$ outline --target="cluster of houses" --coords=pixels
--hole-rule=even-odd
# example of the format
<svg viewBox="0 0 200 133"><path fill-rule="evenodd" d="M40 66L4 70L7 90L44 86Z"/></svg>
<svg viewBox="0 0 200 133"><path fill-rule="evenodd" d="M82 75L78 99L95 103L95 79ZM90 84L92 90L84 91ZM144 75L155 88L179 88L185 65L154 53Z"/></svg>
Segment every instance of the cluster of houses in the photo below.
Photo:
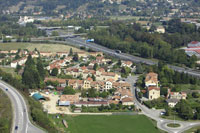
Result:
<svg viewBox="0 0 200 133"><path fill-rule="evenodd" d="M84 106L89 107L96 107L104 105L105 106L109 106L111 104L117 104L121 103L123 105L128 105L126 106L134 105L134 102L133 95L130 90L126 89L117 89L112 96L110 96L107 98L82 98L78 95L77 94L73 95L61 95L59 100L58 101L58 105L60 106L64 106L75 105L76 107L80 107Z"/></svg>
<svg viewBox="0 0 200 133"><path fill-rule="evenodd" d="M102 105L107 106L111 104L117 104L121 103L123 105L134 105L133 95L131 91L131 85L127 82L121 79L121 73L111 72L107 69L105 71L105 66L111 68L113 65L108 63L112 60L104 57L103 52L77 52L78 57L80 61L75 63L72 56L69 56L68 52L59 52L55 53L47 52L39 52L35 51L27 53L23 53L24 56L21 58L10 63L12 67L16 68L17 65L21 65L23 66L27 59L27 57L30 53L34 57L41 57L50 59L51 62L44 68L51 72L55 68L57 68L59 74L70 75L68 79L59 78L55 76L53 77L46 77L44 81L45 83L50 82L54 82L58 83L54 86L49 85L45 87L49 90L56 88L59 95L57 102L59 106L65 106L74 105L78 108L83 106L92 107L100 106ZM106 98L99 97L95 98L88 98L90 97L85 98L81 97L80 92L73 95L67 95L62 93L67 86L69 86L75 90L87 90L93 88L100 93L107 92L111 89L115 91ZM129 61L121 61L121 67L128 67L133 68L133 63ZM33 96L33 97L38 100L42 97L38 94ZM79 65L84 62L88 62L90 63L86 66ZM95 71L94 66L96 63L98 67ZM91 56L96 57L91 59ZM24 62L22 61L24 58ZM40 99L42 100L45 98Z"/></svg>
<svg viewBox="0 0 200 133"><path fill-rule="evenodd" d="M147 89L147 96L148 100L158 99L160 96L160 90L158 78L158 74L151 72L147 74L145 80L145 85ZM168 89L168 92L166 97L166 101L168 105L168 106L172 107L176 107L174 106L182 99L186 99L187 97L187 93L183 92L172 92L171 89Z"/></svg>

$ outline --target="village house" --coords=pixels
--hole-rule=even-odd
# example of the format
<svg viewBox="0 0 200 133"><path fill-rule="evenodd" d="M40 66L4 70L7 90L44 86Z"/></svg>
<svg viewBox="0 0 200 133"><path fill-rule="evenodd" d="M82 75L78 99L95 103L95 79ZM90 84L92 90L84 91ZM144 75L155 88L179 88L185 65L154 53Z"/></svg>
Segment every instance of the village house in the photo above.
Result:
<svg viewBox="0 0 200 133"><path fill-rule="evenodd" d="M96 80L105 80L103 81L107 80L112 79L115 81L117 81L120 77L121 76L113 72L101 72L96 75Z"/></svg>
<svg viewBox="0 0 200 133"><path fill-rule="evenodd" d="M47 66L47 70L51 71L49 72L51 73L54 68L57 68L58 70L58 74L62 73L61 72L61 67L67 66L66 65L66 64L65 60L54 60L53 62L48 65L50 66Z"/></svg>
<svg viewBox="0 0 200 133"><path fill-rule="evenodd" d="M178 99L178 100L182 99L186 99L187 97L187 93L183 92L171 92L171 89L168 89L168 91L167 98L170 99Z"/></svg>
<svg viewBox="0 0 200 133"><path fill-rule="evenodd" d="M91 88L91 82L93 81L91 77L89 77L85 80L84 81L82 89L83 87L83 89L87 89Z"/></svg>
<svg viewBox="0 0 200 133"><path fill-rule="evenodd" d="M79 69L77 68L70 67L66 69L64 69L64 73L67 75L71 75L75 78L79 76L79 75L83 73L79 72Z"/></svg>
<svg viewBox="0 0 200 133"><path fill-rule="evenodd" d="M10 52L8 51L0 51L0 53L4 54L8 54Z"/></svg>
<svg viewBox="0 0 200 133"><path fill-rule="evenodd" d="M161 33L165 33L165 28L162 26L158 26L156 30L156 32Z"/></svg>
<svg viewBox="0 0 200 133"><path fill-rule="evenodd" d="M155 86L151 86L147 88L147 98L150 100L156 99L160 97L160 88Z"/></svg>
<svg viewBox="0 0 200 133"><path fill-rule="evenodd" d="M79 58L83 57L87 57L88 56L86 52L76 52Z"/></svg>
<svg viewBox="0 0 200 133"><path fill-rule="evenodd" d="M81 89L83 85L83 80L74 79L70 79L67 81L67 85L72 87L74 89Z"/></svg>
<svg viewBox="0 0 200 133"><path fill-rule="evenodd" d="M58 105L61 106L68 106L79 102L79 96L77 95L61 95L60 98L59 102L58 100Z"/></svg>
<svg viewBox="0 0 200 133"><path fill-rule="evenodd" d="M134 105L133 98L134 97L126 97L121 100L122 104L122 105L126 105L131 106L129 105Z"/></svg>
<svg viewBox="0 0 200 133"><path fill-rule="evenodd" d="M88 54L91 56L97 57L98 56L103 56L103 53L101 52L89 52Z"/></svg>
<svg viewBox="0 0 200 133"><path fill-rule="evenodd" d="M56 52L56 55L60 56L58 57L63 57L63 56L67 57L69 53L67 52Z"/></svg>
<svg viewBox="0 0 200 133"><path fill-rule="evenodd" d="M41 51L40 54L40 56L45 57L50 57L54 54L51 52L45 52Z"/></svg>
<svg viewBox="0 0 200 133"><path fill-rule="evenodd" d="M151 72L147 74L145 80L145 86L147 87L151 86L155 86L158 87L158 82L159 84L158 79L158 74Z"/></svg>
<svg viewBox="0 0 200 133"><path fill-rule="evenodd" d="M167 99L166 101L169 107L173 107L171 108L175 107L175 106L179 101L179 99L175 99L173 98L171 99Z"/></svg>
<svg viewBox="0 0 200 133"><path fill-rule="evenodd" d="M133 63L130 61L122 61L121 67L129 67L130 68L131 67Z"/></svg>
<svg viewBox="0 0 200 133"><path fill-rule="evenodd" d="M27 57L23 57L23 58L10 62L12 63L10 64L12 68L16 68L18 64L19 65L24 65L27 59Z"/></svg>

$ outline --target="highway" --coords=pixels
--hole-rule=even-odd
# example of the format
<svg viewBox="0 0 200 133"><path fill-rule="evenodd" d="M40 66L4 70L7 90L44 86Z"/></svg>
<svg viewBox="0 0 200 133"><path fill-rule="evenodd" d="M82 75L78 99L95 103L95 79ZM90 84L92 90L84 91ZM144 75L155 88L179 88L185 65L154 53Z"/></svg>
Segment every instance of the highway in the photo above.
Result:
<svg viewBox="0 0 200 133"><path fill-rule="evenodd" d="M0 89L1 89L7 94L11 101L13 110L13 124L12 133L44 133L44 131L36 127L32 124L31 123L28 116L28 110L27 106L23 97L15 88L4 82L0 80ZM16 130L15 128L17 125L18 129ZM5 90L8 89L7 91Z"/></svg>
<svg viewBox="0 0 200 133"><path fill-rule="evenodd" d="M79 37L74 37L76 38L66 38L65 44L66 43L67 45L67 43L72 45L80 47L80 46L84 46L85 47L90 48L96 51L100 51L110 55L124 60L128 60L132 61L136 63L143 63L149 65L155 65L159 63L156 61L152 61L152 60L139 57L134 56L129 54L123 53L116 53L115 50L109 49L107 48L94 43L89 43L87 42L86 44L85 40L84 40ZM187 69L185 68L172 65L168 65L170 68L176 71L181 72L188 73L188 74L193 76L200 77L200 71L195 70L188 68ZM57 43L61 41L56 41Z"/></svg>

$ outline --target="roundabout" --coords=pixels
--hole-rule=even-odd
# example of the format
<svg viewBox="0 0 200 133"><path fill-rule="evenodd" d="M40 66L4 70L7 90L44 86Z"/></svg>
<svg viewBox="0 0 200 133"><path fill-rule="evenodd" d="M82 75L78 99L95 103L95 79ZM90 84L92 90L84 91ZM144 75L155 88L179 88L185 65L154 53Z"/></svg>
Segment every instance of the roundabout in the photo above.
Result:
<svg viewBox="0 0 200 133"><path fill-rule="evenodd" d="M180 124L176 123L169 123L168 122L167 127L176 128L182 126Z"/></svg>

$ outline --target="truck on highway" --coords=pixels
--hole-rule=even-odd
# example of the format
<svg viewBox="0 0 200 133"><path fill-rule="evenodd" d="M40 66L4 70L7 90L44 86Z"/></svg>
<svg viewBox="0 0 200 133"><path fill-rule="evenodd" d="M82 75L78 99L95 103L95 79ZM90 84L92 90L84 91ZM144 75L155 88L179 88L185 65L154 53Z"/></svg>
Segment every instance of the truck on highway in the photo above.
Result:
<svg viewBox="0 0 200 133"><path fill-rule="evenodd" d="M86 42L94 42L94 39L87 39Z"/></svg>

